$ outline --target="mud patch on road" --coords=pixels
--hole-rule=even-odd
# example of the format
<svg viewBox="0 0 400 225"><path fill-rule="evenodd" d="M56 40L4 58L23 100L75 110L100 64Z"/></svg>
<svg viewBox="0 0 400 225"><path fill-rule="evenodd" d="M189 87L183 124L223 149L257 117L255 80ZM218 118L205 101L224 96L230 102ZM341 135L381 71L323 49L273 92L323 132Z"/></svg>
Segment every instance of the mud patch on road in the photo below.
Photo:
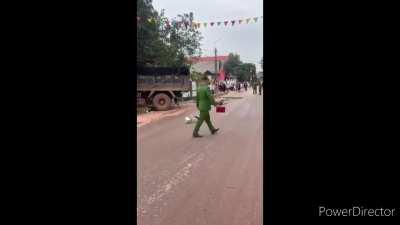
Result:
<svg viewBox="0 0 400 225"><path fill-rule="evenodd" d="M160 120L166 118L177 116L185 113L194 109L194 104L186 104L188 105L183 105L180 107L176 108L166 111L153 111L143 114L137 115L137 127L141 127L150 123L152 123Z"/></svg>

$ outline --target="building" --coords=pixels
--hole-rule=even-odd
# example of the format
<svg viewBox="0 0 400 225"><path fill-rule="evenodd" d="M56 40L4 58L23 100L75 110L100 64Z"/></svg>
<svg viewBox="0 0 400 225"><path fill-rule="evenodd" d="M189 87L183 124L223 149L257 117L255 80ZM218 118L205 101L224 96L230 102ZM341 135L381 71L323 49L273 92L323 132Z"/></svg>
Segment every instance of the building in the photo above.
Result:
<svg viewBox="0 0 400 225"><path fill-rule="evenodd" d="M217 71L219 72L223 67L224 63L228 60L228 56L220 56L214 57L216 56L211 56L209 57L194 57L190 58L190 60L192 64L192 70L196 72L203 73L211 74L215 77L215 60L217 60Z"/></svg>

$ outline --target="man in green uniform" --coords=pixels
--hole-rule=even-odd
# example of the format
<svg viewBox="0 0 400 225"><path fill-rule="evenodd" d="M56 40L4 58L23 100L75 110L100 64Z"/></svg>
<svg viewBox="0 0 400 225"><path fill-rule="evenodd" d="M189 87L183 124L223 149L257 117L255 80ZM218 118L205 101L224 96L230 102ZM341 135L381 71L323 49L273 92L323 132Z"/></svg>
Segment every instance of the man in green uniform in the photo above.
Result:
<svg viewBox="0 0 400 225"><path fill-rule="evenodd" d="M211 109L211 105L213 105L222 104L219 102L215 102L214 98L208 86L209 82L207 77L203 77L199 83L199 86L197 87L196 104L200 112L200 116L195 126L193 133L193 137L202 137L202 136L198 134L198 132L203 122L204 121L205 121L209 128L212 134L215 134L219 129L214 128L211 122L209 112Z"/></svg>

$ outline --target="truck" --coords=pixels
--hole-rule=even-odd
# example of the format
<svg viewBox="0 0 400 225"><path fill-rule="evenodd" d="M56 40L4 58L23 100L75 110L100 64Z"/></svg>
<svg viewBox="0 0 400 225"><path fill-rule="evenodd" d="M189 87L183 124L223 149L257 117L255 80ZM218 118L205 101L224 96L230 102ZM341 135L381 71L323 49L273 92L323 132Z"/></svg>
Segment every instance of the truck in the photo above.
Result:
<svg viewBox="0 0 400 225"><path fill-rule="evenodd" d="M189 68L183 67L179 68L163 67L143 67L137 66L137 101L138 105L143 105L159 111L169 110L174 102L177 104L179 100L181 100L184 92L191 92L192 88L192 82L190 78L190 72Z"/></svg>

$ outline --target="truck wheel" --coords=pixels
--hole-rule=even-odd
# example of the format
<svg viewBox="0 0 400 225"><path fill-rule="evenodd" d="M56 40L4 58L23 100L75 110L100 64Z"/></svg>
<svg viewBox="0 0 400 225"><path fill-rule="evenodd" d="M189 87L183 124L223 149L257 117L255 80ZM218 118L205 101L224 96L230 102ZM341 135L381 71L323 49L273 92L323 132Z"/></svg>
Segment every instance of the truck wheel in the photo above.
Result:
<svg viewBox="0 0 400 225"><path fill-rule="evenodd" d="M163 93L158 93L160 94L156 94L156 95L153 99L153 105L156 109L161 111L166 110L170 107L171 103L171 99L168 95Z"/></svg>

